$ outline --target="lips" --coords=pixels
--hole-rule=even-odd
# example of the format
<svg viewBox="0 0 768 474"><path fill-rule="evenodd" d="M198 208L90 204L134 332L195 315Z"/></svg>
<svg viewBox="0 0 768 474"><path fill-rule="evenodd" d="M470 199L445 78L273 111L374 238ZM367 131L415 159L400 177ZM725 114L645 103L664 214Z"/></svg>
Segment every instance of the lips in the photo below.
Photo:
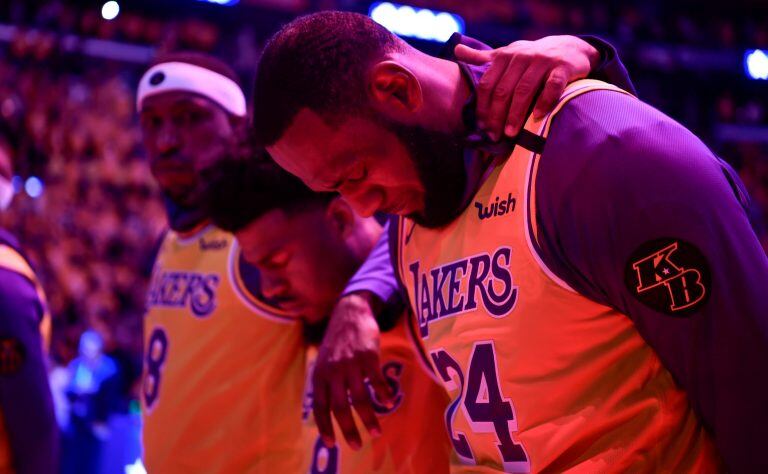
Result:
<svg viewBox="0 0 768 474"><path fill-rule="evenodd" d="M278 307L287 312L294 315L300 315L304 307L305 306L296 300L285 300L279 301L276 304Z"/></svg>
<svg viewBox="0 0 768 474"><path fill-rule="evenodd" d="M196 177L194 171L188 166L180 161L172 160L163 160L152 165L152 172L162 187L174 187L195 185Z"/></svg>
<svg viewBox="0 0 768 474"><path fill-rule="evenodd" d="M192 171L191 167L186 164L181 160L169 159L163 159L153 164L152 168L155 172L160 173L174 173L176 174L191 173Z"/></svg>

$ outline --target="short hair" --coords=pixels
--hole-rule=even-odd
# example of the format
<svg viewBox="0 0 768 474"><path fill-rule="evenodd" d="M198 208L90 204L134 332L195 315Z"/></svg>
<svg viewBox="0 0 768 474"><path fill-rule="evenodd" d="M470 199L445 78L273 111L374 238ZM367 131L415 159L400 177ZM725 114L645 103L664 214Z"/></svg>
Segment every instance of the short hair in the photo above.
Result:
<svg viewBox="0 0 768 474"><path fill-rule="evenodd" d="M349 12L327 11L296 18L281 29L267 42L257 70L253 98L254 128L258 142L264 146L272 145L281 137L301 108L308 108L332 121L344 112L365 110L369 105L365 85L368 67L388 52L403 51L406 47L404 42L367 16Z"/></svg>
<svg viewBox="0 0 768 474"><path fill-rule="evenodd" d="M308 188L304 183L278 166L266 153L260 151L257 156L229 158L220 161L205 171L207 186L206 199L207 213L215 225L223 230L233 233L241 230L263 215L275 209L291 212L311 209L315 206L323 206L336 196L332 193L317 193Z"/></svg>
<svg viewBox="0 0 768 474"><path fill-rule="evenodd" d="M232 80L242 89L240 78L233 68L217 57L208 54L192 51L178 51L161 54L154 58L147 68L147 70L157 65L172 62L179 62L193 65L204 68L224 76Z"/></svg>

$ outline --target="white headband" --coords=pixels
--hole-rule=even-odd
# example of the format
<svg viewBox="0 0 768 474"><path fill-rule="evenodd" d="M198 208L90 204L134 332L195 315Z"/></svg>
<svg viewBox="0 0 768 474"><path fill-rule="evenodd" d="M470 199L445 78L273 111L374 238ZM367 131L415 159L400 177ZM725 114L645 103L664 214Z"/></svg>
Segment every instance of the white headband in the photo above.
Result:
<svg viewBox="0 0 768 474"><path fill-rule="evenodd" d="M171 91L187 91L196 93L208 98L217 103L230 113L239 117L245 117L247 113L245 97L241 89L234 81L223 75L205 68L182 62L168 62L158 64L150 68L142 77L139 84L137 96L137 110L141 113L143 102L146 98L161 93Z"/></svg>

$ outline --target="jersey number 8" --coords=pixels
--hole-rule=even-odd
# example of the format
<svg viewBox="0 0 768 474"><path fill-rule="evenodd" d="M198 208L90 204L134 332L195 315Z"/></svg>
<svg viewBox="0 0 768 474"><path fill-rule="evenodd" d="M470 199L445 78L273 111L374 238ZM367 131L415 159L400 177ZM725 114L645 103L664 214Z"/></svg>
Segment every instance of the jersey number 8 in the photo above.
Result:
<svg viewBox="0 0 768 474"><path fill-rule="evenodd" d="M147 344L147 351L145 361L145 371L143 385L143 394L146 408L149 409L156 403L159 393L161 378L161 370L167 356L168 346L168 339L164 330L160 328L156 328L152 333Z"/></svg>

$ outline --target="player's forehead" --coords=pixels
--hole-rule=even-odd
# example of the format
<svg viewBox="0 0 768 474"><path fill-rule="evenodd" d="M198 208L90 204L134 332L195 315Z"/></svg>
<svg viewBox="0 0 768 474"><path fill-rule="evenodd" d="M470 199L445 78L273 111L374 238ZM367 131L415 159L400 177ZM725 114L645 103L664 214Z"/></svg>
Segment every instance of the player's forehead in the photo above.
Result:
<svg viewBox="0 0 768 474"><path fill-rule="evenodd" d="M281 248L289 243L293 243L300 247L309 240L305 232L310 228L313 233L322 232L322 230L313 225L316 212L323 212L322 208L311 206L311 208L303 209L298 208L292 209L283 209L277 208L270 210L253 220L239 232L237 232L237 237L244 252L250 254L254 260L258 260ZM246 260L253 260L246 255Z"/></svg>
<svg viewBox="0 0 768 474"><path fill-rule="evenodd" d="M306 181L314 176L319 170L332 168L334 146L330 143L335 141L334 137L338 132L313 111L305 108L298 112L280 138L273 144L268 146L267 150L279 165L291 173Z"/></svg>
<svg viewBox="0 0 768 474"><path fill-rule="evenodd" d="M142 100L141 115L172 113L175 111L191 108L198 108L217 112L221 110L220 106L212 100L202 95L188 91L165 91L148 96Z"/></svg>
<svg viewBox="0 0 768 474"><path fill-rule="evenodd" d="M343 174L365 146L370 130L371 122L365 119L350 118L332 122L309 108L304 108L299 111L283 134L274 144L267 147L271 155L280 166L300 178L312 189L323 190L327 183L337 181Z"/></svg>
<svg viewBox="0 0 768 474"><path fill-rule="evenodd" d="M284 211L280 209L272 209L254 219L242 229L235 234L246 258L249 262L254 263L278 248L288 239L292 237L289 215Z"/></svg>

